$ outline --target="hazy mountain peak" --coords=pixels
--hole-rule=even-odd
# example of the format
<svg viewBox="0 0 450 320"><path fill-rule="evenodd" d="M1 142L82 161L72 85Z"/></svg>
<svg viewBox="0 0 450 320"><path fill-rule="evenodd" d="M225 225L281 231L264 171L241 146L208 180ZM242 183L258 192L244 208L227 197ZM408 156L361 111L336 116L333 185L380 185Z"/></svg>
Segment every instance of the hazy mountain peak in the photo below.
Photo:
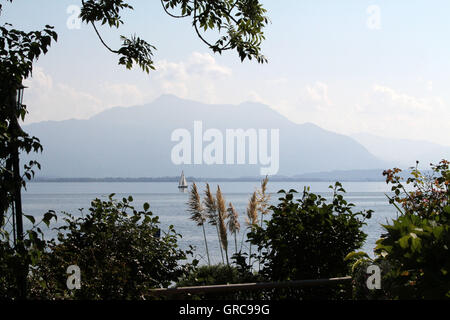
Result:
<svg viewBox="0 0 450 320"><path fill-rule="evenodd" d="M174 95L163 95L152 102L141 106L111 108L87 120L70 122L35 123L24 127L27 132L40 138L45 151L41 156L33 157L42 164L41 176L66 177L145 177L176 176L183 170L187 176L216 177L228 177L259 176L261 164L249 164L247 153L245 164L191 164L175 165L171 159L172 151L177 142L171 140L174 130L183 129L188 131L192 139L204 139L202 135L207 129L217 129L225 140L226 129L258 129L275 129L279 131L278 149L279 165L278 175L288 176L310 172L342 170L382 168L386 166L352 138L323 129L312 123L296 124L266 105L253 102L239 105L213 104L214 105L181 99ZM195 137L194 128L194 121L202 121L202 131L199 137ZM210 143L205 139L202 148ZM267 145L269 154L272 147Z"/></svg>
<svg viewBox="0 0 450 320"><path fill-rule="evenodd" d="M185 101L189 101L186 99L184 99L177 96L173 94L167 93L161 95L152 102L152 103L163 102L172 102Z"/></svg>
<svg viewBox="0 0 450 320"><path fill-rule="evenodd" d="M416 160L420 161L421 166L426 167L431 163L437 164L441 159L450 159L450 147L441 145L427 141L395 138L387 138L364 132L356 133L350 136L367 148L370 152L379 158L392 164L392 166L403 167L407 167L415 165Z"/></svg>

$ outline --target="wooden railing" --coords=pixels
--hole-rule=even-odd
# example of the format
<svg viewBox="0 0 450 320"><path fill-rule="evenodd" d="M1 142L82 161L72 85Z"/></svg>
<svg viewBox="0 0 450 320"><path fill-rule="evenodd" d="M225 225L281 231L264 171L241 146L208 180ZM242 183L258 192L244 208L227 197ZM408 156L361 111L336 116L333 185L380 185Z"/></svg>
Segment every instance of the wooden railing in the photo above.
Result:
<svg viewBox="0 0 450 320"><path fill-rule="evenodd" d="M331 285L343 284L344 283L350 284L352 279L350 275L345 277L320 279L291 281L275 282L246 283L242 284L230 284L218 285L198 286L171 288L166 288L152 289L151 294L155 296L165 296L189 294L210 293L219 293L241 291L246 291L281 288L301 287L305 287Z"/></svg>

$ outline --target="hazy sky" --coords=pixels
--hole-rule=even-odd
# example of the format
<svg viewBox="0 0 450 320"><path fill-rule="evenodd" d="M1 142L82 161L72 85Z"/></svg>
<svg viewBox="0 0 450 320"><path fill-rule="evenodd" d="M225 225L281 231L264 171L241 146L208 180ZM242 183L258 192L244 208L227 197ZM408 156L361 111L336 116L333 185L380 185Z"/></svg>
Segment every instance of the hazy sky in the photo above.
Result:
<svg viewBox="0 0 450 320"><path fill-rule="evenodd" d="M312 122L326 129L346 134L366 132L382 136L426 140L450 146L450 31L450 2L446 0L308 0L263 0L271 21L267 29L263 52L270 59L268 64L260 65L253 61L241 63L236 53L213 54L196 36L189 19L172 19L164 13L158 0L141 0L129 1L136 9L123 15L124 25L118 30L99 28L105 39L112 47L119 47L119 34L130 35L135 33L157 47L155 58L157 70L148 75L138 70L129 71L117 64L118 58L102 47L91 27L82 24L80 29L68 29L71 5L80 6L81 0L14 0L13 5L6 5L0 19L24 30L40 29L46 24L54 25L60 39L35 65L32 79L27 81L29 88L25 93L25 101L29 109L28 122L77 118L87 118L103 110L116 106L130 106L149 102L165 92L207 103L239 103L250 100L265 103L297 123Z"/></svg>

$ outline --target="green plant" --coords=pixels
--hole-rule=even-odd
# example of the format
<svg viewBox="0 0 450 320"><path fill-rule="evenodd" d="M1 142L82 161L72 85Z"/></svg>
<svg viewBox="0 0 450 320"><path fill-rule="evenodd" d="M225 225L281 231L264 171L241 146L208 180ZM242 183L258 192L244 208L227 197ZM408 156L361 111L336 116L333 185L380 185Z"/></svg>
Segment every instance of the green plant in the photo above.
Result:
<svg viewBox="0 0 450 320"><path fill-rule="evenodd" d="M220 245L222 246L223 250L225 252L226 262L228 266L229 264L228 251L228 241L227 230L226 226L225 221L227 218L228 213L226 209L225 200L223 196L219 186L218 186L216 194L217 205L218 221L218 225L220 237Z"/></svg>
<svg viewBox="0 0 450 320"><path fill-rule="evenodd" d="M200 286L246 283L257 281L258 277L247 270L245 271L238 267L221 264L208 266L200 266L183 278L177 283L177 287ZM192 295L183 298L198 300L199 299L211 299L215 300L220 299L236 300L247 299L254 297L259 297L258 294L241 292L235 291L237 292L231 292L200 294Z"/></svg>
<svg viewBox="0 0 450 320"><path fill-rule="evenodd" d="M315 279L344 276L348 274L348 264L344 259L348 253L361 247L367 235L361 229L366 218L370 218L372 210L352 213L353 204L347 203L341 193L345 192L341 184L337 182L334 187L330 186L334 192L330 204L322 196L311 193L305 188L302 198L294 201L295 189L288 192L282 190L278 192L284 195L277 206L271 206L272 216L266 223L265 229L256 225L248 235L250 243L258 246L260 252L261 276L270 281ZM342 288L306 288L302 289L284 290L276 291L275 298L329 299L343 297Z"/></svg>
<svg viewBox="0 0 450 320"><path fill-rule="evenodd" d="M205 224L207 218L197 187L194 182L191 188L190 193L188 204L188 210L191 214L191 220L196 221L197 225L202 227L206 251L208 263L208 265L211 265L209 252L204 224Z"/></svg>
<svg viewBox="0 0 450 320"><path fill-rule="evenodd" d="M386 231L377 242L375 250L377 261L386 261L393 267L383 279L383 285L389 293L390 297L397 299L450 299L450 207L449 203L450 195L450 173L448 161L442 160L439 164L431 166L431 174L423 174L415 166L406 182L414 187L408 192L400 174L401 170L397 168L385 171L386 182L391 184L395 195L389 201L396 206L400 213L399 217L390 224L382 225Z"/></svg>
<svg viewBox="0 0 450 320"><path fill-rule="evenodd" d="M246 211L247 215L246 220L247 228L251 231L258 226L258 208L257 191L255 191L250 198L247 207ZM252 253L252 242L249 243L248 263L251 269L252 265L252 261L251 260L254 255Z"/></svg>
<svg viewBox="0 0 450 320"><path fill-rule="evenodd" d="M230 202L227 210L228 214L228 220L227 224L230 234L234 236L235 248L235 253L238 253L237 238L237 234L239 233L240 229L239 216L236 210L231 202Z"/></svg>
<svg viewBox="0 0 450 320"><path fill-rule="evenodd" d="M8 299L9 300L23 299L29 297L30 289L30 285L24 287L25 292L22 292L21 281L22 273L18 273L18 270L23 270L25 275L30 275L36 267L47 246L47 242L44 238L44 233L40 226L43 222L49 228L52 219L56 219L56 215L54 211L48 211L39 222L35 221L34 217L26 215L25 217L32 223L32 227L26 231L21 246L21 251L15 247L11 238L11 234L5 229L0 228L0 300Z"/></svg>
<svg viewBox="0 0 450 320"><path fill-rule="evenodd" d="M211 225L215 226L219 243L219 247L222 259L222 263L225 263L221 241L219 228L219 224L218 205L216 201L216 199L211 191L210 187L208 183L206 183L205 196L203 201L206 209L208 221Z"/></svg>
<svg viewBox="0 0 450 320"><path fill-rule="evenodd" d="M192 264L180 264L191 251L185 252L178 248L177 239L180 235L170 226L167 232L159 237L159 219L149 211L149 205L145 203L141 212L137 210L130 204L133 200L131 196L118 201L113 199L113 193L106 202L96 198L92 203L88 215L76 218L67 213L64 219L65 225L58 228L58 238L49 242L48 249L39 260L37 267L32 274L33 287L31 293L31 298L58 299L140 299L149 298L149 288L166 287L187 273L198 262L194 260ZM67 277L66 270L71 265L77 265L81 271L81 289L69 291L66 285Z"/></svg>

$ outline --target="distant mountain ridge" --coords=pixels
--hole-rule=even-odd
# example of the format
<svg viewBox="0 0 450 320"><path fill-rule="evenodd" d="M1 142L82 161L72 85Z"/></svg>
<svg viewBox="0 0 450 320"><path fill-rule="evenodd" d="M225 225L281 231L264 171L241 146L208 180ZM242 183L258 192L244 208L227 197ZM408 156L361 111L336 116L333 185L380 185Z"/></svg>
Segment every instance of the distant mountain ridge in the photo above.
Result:
<svg viewBox="0 0 450 320"><path fill-rule="evenodd" d="M284 176L276 175L270 177L270 181L274 182L275 181L295 181L299 182L324 181L332 182L337 181L352 181L356 182L361 181L385 181L385 179L382 175L382 171L377 169L373 169L369 170L359 170L337 171L311 173L291 176ZM33 180L35 182L178 182L180 178L179 176L166 176L164 177L136 177L132 178L126 177L103 177L99 178L83 177L74 178L64 177L55 178L43 177L39 177ZM188 182L229 181L261 181L261 177L259 176L231 177L223 178L211 177L194 177L190 176L186 178Z"/></svg>
<svg viewBox="0 0 450 320"><path fill-rule="evenodd" d="M148 177L176 176L183 170L187 176L215 177L219 178L251 176L259 176L261 164L249 164L248 157L245 164L223 165L219 164L205 165L191 164L175 165L171 158L172 150L177 143L170 139L174 130L183 128L194 134L194 121L202 121L203 130L214 128L225 135L226 129L279 129L279 168L277 175L291 176L312 172L339 170L354 170L386 168L386 163L380 160L352 138L323 129L311 123L295 124L266 105L248 102L238 105L210 105L178 98L172 95L164 95L151 103L133 107L116 107L100 113L86 120L45 121L24 126L25 131L39 138L45 149L41 155L30 157L41 162L42 170L36 174L41 177Z"/></svg>
<svg viewBox="0 0 450 320"><path fill-rule="evenodd" d="M423 168L429 168L429 163L437 164L443 159L450 159L450 146L445 146L426 141L419 141L404 139L398 139L386 138L367 133L357 133L350 136L369 150L372 154L396 167L409 167L414 166L416 161L419 161L419 165Z"/></svg>

